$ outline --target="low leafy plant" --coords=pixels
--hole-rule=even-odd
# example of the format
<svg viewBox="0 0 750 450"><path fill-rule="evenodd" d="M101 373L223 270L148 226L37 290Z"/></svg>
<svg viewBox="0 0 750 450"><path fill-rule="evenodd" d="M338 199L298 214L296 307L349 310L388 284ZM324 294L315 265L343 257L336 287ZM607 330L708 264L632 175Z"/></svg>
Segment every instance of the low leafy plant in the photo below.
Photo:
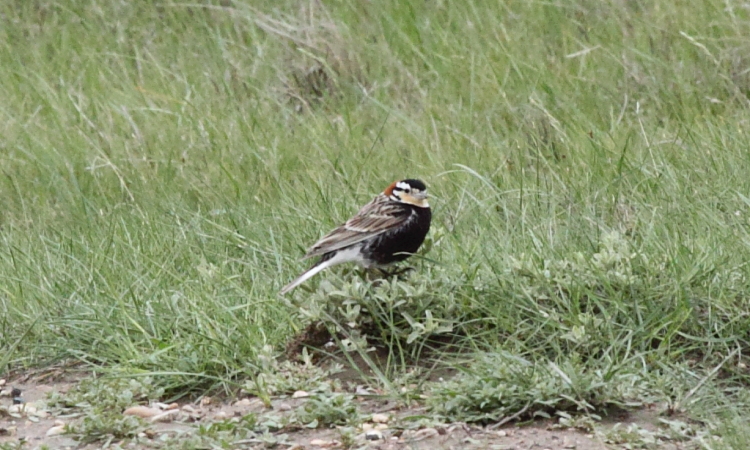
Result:
<svg viewBox="0 0 750 450"><path fill-rule="evenodd" d="M660 427L646 428L635 423L624 425L619 423L608 429L601 427L595 431L603 442L621 446L625 448L652 449L661 449L671 442L687 442L700 435L700 441L707 442L713 439L705 429L679 420L667 420L661 419ZM706 448L714 448L712 445Z"/></svg>
<svg viewBox="0 0 750 450"><path fill-rule="evenodd" d="M244 390L250 394L257 396L267 401L273 395L291 394L300 390L319 393L336 391L340 389L340 382L331 376L342 370L341 366L335 363L325 367L318 366L314 364L310 355L304 349L300 357L300 362L288 361L281 361L270 346L264 346L258 357L260 371L251 379L245 383Z"/></svg>
<svg viewBox="0 0 750 450"><path fill-rule="evenodd" d="M146 403L150 400L160 399L164 393L164 389L155 385L154 380L150 377L128 378L93 377L83 379L64 394L56 391L49 394L48 399L49 406L67 408L95 408L121 411L128 407L140 403Z"/></svg>
<svg viewBox="0 0 750 450"><path fill-rule="evenodd" d="M259 422L257 414L250 413L240 418L234 418L222 421L212 422L207 424L203 424L198 428L197 433L198 435L215 438L227 433L230 432L234 435L238 433L246 433L250 431L255 431L258 427Z"/></svg>
<svg viewBox="0 0 750 450"><path fill-rule="evenodd" d="M428 396L427 403L433 412L446 419L470 422L495 422L510 418L549 417L557 411L568 411L594 413L612 406L621 407L635 406L631 399L642 398L647 391L644 378L633 372L619 372L611 368L594 368L591 363L583 365L573 357L558 363L551 361L532 361L500 351L481 355L462 373L448 381L435 385Z"/></svg>
<svg viewBox="0 0 750 450"><path fill-rule="evenodd" d="M81 380L78 384L66 393L52 392L48 398L48 404L52 407L57 407L67 410L82 410L83 418L67 425L66 432L74 435L79 439L86 442L127 438L135 437L139 432L147 428L147 424L142 420L134 416L126 416L122 414L124 409L139 403L146 403L150 400L158 400L164 393L163 388L156 387L150 377L141 378L89 378Z"/></svg>
<svg viewBox="0 0 750 450"><path fill-rule="evenodd" d="M300 321L326 324L334 335L342 336L350 341L350 350L355 348L356 340L362 338L372 343L386 346L393 351L397 350L412 358L417 357L428 340L440 336L453 335L458 325L465 322L461 299L467 286L459 279L447 276L440 269L425 267L425 273L412 272L407 281L396 277L371 280L354 275L347 281L336 287L329 281L323 281L318 289L306 298L304 304L295 305Z"/></svg>
<svg viewBox="0 0 750 450"><path fill-rule="evenodd" d="M26 444L26 442L20 440L15 442L10 442L0 443L0 450L21 450Z"/></svg>
<svg viewBox="0 0 750 450"><path fill-rule="evenodd" d="M111 441L115 439L134 438L140 432L148 428L148 424L138 417L121 415L122 412L112 413L99 409L90 409L85 412L85 416L81 419L70 424L66 425L66 432L73 435L82 442Z"/></svg>
<svg viewBox="0 0 750 450"><path fill-rule="evenodd" d="M340 393L333 393L335 394L313 396L297 409L296 414L297 420L306 427L313 428L323 427L337 425L351 425L357 422L359 418L359 409L352 395Z"/></svg>

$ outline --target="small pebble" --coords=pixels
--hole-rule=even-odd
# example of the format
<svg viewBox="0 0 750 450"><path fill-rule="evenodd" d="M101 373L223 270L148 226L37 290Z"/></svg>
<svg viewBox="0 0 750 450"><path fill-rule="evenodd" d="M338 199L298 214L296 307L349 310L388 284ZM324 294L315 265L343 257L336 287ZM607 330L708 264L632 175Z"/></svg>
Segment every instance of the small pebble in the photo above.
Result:
<svg viewBox="0 0 750 450"><path fill-rule="evenodd" d="M292 396L292 398L296 399L297 398L305 398L310 396L310 395L307 391L299 390L295 392L294 392Z"/></svg>
<svg viewBox="0 0 750 450"><path fill-rule="evenodd" d="M413 439L417 441L426 439L434 437L440 433L434 428L424 428L419 430L418 430L413 433Z"/></svg>
<svg viewBox="0 0 750 450"><path fill-rule="evenodd" d="M20 397L22 394L22 390L18 388L12 388L11 392L11 396L16 397Z"/></svg>
<svg viewBox="0 0 750 450"><path fill-rule="evenodd" d="M286 403L282 403L278 405L278 409L282 411L288 411L292 410L292 406L290 404Z"/></svg>
<svg viewBox="0 0 750 450"><path fill-rule="evenodd" d="M131 415L143 418L147 418L157 416L162 412L159 409L142 406L135 406L128 408L124 411L123 415Z"/></svg>
<svg viewBox="0 0 750 450"><path fill-rule="evenodd" d="M374 415L373 413L371 420L375 423L387 423L390 419L389 415L386 414L376 413Z"/></svg>
<svg viewBox="0 0 750 450"><path fill-rule="evenodd" d="M251 402L252 401L248 398L244 398L235 402L233 406L238 407L245 407L250 406Z"/></svg>
<svg viewBox="0 0 750 450"><path fill-rule="evenodd" d="M314 439L310 441L311 445L319 447L331 447L337 444L337 441L326 440L320 439Z"/></svg>
<svg viewBox="0 0 750 450"><path fill-rule="evenodd" d="M228 414L227 413L223 411L220 411L215 414L214 418L218 420L224 420L228 418Z"/></svg>
<svg viewBox="0 0 750 450"><path fill-rule="evenodd" d="M211 404L212 402L212 398L208 396L204 397L200 400L201 407L202 406L206 406Z"/></svg>
<svg viewBox="0 0 750 450"><path fill-rule="evenodd" d="M377 430L370 430L365 433L365 439L368 440L374 441L375 440L382 440L383 438L383 433Z"/></svg>
<svg viewBox="0 0 750 450"><path fill-rule="evenodd" d="M52 427L46 432L46 436L50 437L53 436L60 435L65 433L65 426L63 425L61 426L57 425Z"/></svg>
<svg viewBox="0 0 750 450"><path fill-rule="evenodd" d="M4 386L6 383L6 379L0 379L0 387Z"/></svg>
<svg viewBox="0 0 750 450"><path fill-rule="evenodd" d="M372 393L369 389L361 385L359 385L356 387L355 394L358 395L371 395Z"/></svg>
<svg viewBox="0 0 750 450"><path fill-rule="evenodd" d="M174 416L179 413L179 410L178 410L172 409L174 410L168 410L159 414L155 415L149 419L152 422L168 422L172 420L173 420Z"/></svg>
<svg viewBox="0 0 750 450"><path fill-rule="evenodd" d="M15 398L14 396L12 401L14 405L16 405L23 404L24 402L23 398L16 396Z"/></svg>
<svg viewBox="0 0 750 450"><path fill-rule="evenodd" d="M267 405L257 398L253 398L255 399L250 399L249 407L256 410L262 410L267 408Z"/></svg>

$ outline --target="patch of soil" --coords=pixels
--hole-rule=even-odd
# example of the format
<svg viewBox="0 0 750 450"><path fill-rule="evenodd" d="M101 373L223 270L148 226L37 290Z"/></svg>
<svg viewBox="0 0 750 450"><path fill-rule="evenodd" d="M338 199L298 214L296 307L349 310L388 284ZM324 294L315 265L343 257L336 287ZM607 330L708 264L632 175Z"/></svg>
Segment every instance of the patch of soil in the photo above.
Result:
<svg viewBox="0 0 750 450"><path fill-rule="evenodd" d="M320 322L313 322L308 325L305 330L294 337L286 344L285 353L285 357L290 360L295 360L302 352L303 348L322 349L333 339L327 327Z"/></svg>
<svg viewBox="0 0 750 450"><path fill-rule="evenodd" d="M414 423L408 419L424 416L425 410L418 407L404 408L391 401L364 396L358 398L360 410L368 414L385 414L388 418L365 423L354 448L365 448L383 450L435 450L464 449L469 450L492 449L500 450L549 449L600 450L611 448L594 435L571 429L556 429L552 421L535 422L527 425L507 425L499 429L457 423L425 428L405 429L405 424ZM233 402L217 401L205 397L194 402L175 405L179 411L169 423L155 423L143 439L156 439L165 434L172 436L184 434L196 429L201 425L234 417L242 417L248 414L283 413L291 410L306 402L305 398L286 398L274 399L269 408L256 398L248 398ZM0 444L23 441L31 448L38 448L44 445L56 449L61 448L90 449L99 448L101 444L81 444L65 434L48 435L50 429L62 422L69 422L73 418L65 417L25 415L19 419L0 412ZM65 392L77 383L73 377L62 377L57 379L29 380L8 380L0 389L16 388L27 406L41 405L49 392ZM340 430L328 428L283 430L287 436L284 448L294 450L332 448L342 448ZM654 428L657 421L656 412L640 411L635 413L625 413L610 420L622 424L636 423L644 428ZM8 411L14 400L8 395L0 397L0 411ZM253 444L250 440L238 448L265 448L262 443ZM153 448L145 444L129 444L128 449ZM675 449L681 448L671 445L660 448ZM368 428L370 435L365 437Z"/></svg>

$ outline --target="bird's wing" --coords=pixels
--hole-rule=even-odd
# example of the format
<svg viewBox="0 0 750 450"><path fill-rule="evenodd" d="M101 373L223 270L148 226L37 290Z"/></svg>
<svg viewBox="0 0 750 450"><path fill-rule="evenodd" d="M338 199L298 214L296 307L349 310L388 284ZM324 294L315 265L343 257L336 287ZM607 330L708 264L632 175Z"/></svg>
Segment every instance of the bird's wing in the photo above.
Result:
<svg viewBox="0 0 750 450"><path fill-rule="evenodd" d="M399 226L410 217L409 210L398 203L391 202L388 198L381 194L365 206L344 224L338 227L326 235L313 245L308 251L304 258L313 257L350 246Z"/></svg>

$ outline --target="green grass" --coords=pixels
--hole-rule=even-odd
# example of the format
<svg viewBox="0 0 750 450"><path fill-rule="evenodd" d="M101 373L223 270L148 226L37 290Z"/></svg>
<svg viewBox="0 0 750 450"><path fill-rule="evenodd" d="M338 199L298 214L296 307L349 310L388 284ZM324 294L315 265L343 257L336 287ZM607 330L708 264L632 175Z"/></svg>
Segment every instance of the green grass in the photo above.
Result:
<svg viewBox="0 0 750 450"><path fill-rule="evenodd" d="M730 437L748 433L738 418L750 412L744 391L750 377L745 365L750 333L747 296L750 291L750 123L746 117L750 103L750 12L739 3L703 1L667 4L636 1L504 2L335 1L237 2L40 2L5 2L0 15L0 372L75 360L118 373L147 374L175 395L210 387L238 385L262 372L266 344L279 351L311 318L277 296L278 289L304 268L303 250L396 178L419 177L429 183L434 213L432 245L408 280L374 289L335 269L308 283L330 289L295 293L296 305L311 301L319 317L340 321L361 309L395 353L393 368L420 354L438 325L448 325L464 349L506 353L542 366L574 360L578 371L603 370L615 379L635 373L673 402L722 365L682 407L704 420L715 420Z"/></svg>

